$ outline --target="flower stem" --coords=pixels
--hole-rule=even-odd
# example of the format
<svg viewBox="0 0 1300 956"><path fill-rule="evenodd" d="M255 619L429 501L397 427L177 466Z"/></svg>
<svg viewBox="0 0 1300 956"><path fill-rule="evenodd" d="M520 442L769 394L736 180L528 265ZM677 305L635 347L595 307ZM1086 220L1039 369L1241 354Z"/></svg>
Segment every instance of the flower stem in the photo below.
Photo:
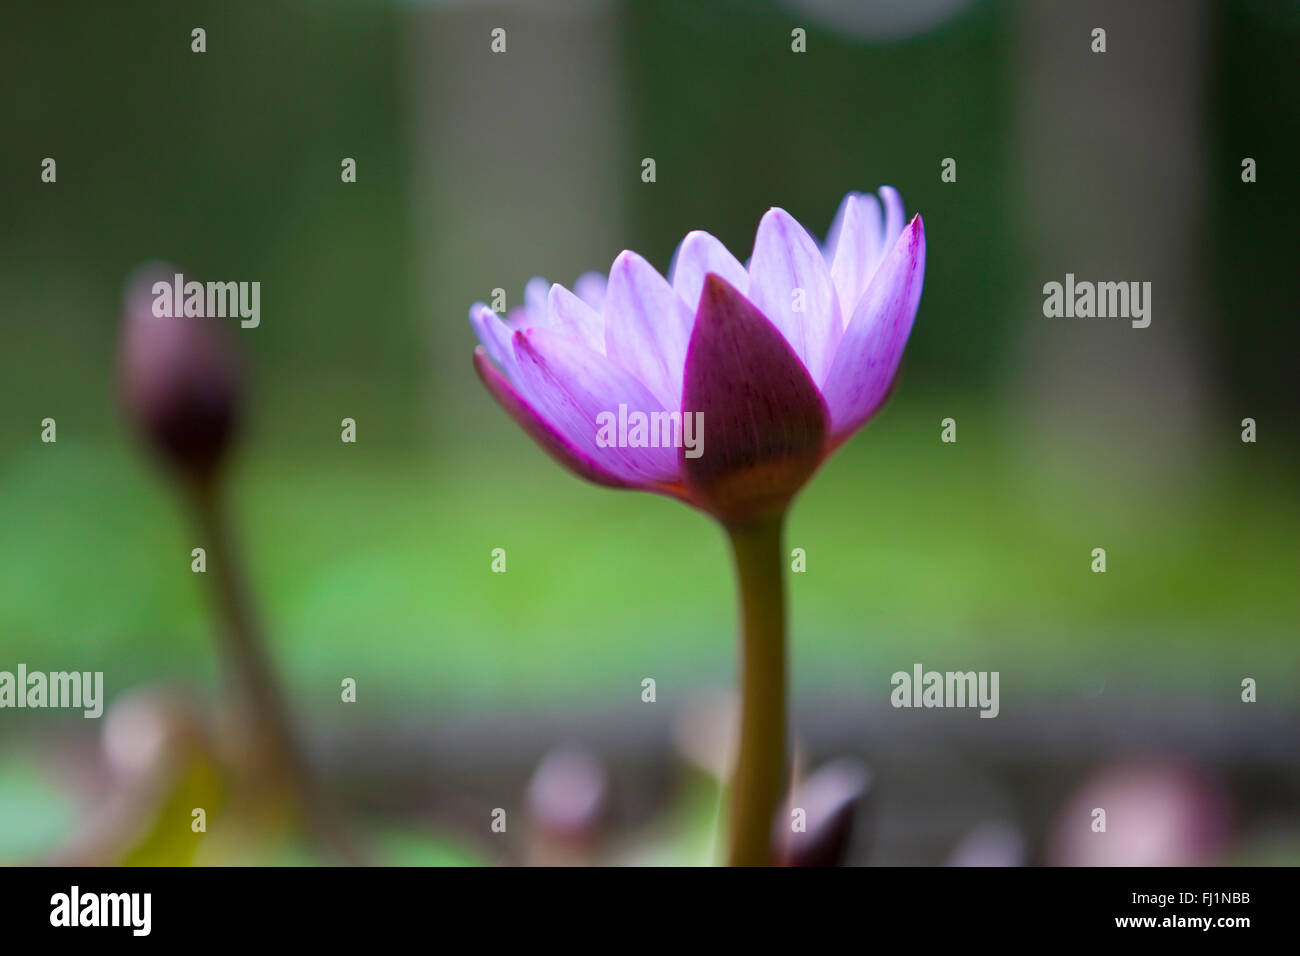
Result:
<svg viewBox="0 0 1300 956"><path fill-rule="evenodd" d="M739 589L741 621L741 719L739 748L731 788L729 865L736 866L762 866L772 864L772 837L775 813L784 793L786 782L786 724L785 603L782 542L784 517L783 513L725 525L733 550Z"/></svg>
<svg viewBox="0 0 1300 956"><path fill-rule="evenodd" d="M254 618L252 606L228 530L217 483L209 482L191 487L192 513L208 555L213 606L220 621L220 639L229 681L239 697L239 717L252 767L266 793L285 799L319 845L344 863L360 862L354 847L335 819L331 806L319 791L296 739L282 692Z"/></svg>

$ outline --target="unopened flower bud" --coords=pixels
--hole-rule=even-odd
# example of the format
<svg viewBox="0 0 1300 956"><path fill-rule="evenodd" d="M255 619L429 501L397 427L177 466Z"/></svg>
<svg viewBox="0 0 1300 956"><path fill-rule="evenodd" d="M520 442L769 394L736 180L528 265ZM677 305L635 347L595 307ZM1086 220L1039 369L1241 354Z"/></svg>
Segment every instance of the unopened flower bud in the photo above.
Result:
<svg viewBox="0 0 1300 956"><path fill-rule="evenodd" d="M119 365L121 397L130 420L166 465L186 480L203 485L213 480L229 447L238 422L242 390L242 373L232 345L212 318L175 315L173 309L159 307L163 296L172 297L173 270L154 264L140 269L128 282L125 294Z"/></svg>
<svg viewBox="0 0 1300 956"><path fill-rule="evenodd" d="M803 810L805 826L801 831L794 831L790 817L778 818L775 829L778 857L784 865L799 867L824 867L841 865L847 857L853 833L854 822L870 789L871 773L855 760L844 758L824 765L796 787L792 797L791 808Z"/></svg>

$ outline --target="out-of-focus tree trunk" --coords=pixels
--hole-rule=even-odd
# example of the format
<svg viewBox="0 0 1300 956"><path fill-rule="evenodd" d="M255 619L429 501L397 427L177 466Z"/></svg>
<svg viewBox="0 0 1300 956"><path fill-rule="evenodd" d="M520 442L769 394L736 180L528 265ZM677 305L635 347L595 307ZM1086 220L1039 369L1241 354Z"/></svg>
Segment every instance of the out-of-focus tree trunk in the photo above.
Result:
<svg viewBox="0 0 1300 956"><path fill-rule="evenodd" d="M1024 1L1020 4L1018 153L1027 204L1020 212L1029 250L1024 286L1013 298L1026 317L1021 348L1008 359L1018 369L1012 402L1026 449L1036 456L1053 448L1053 435L1070 437L1064 455L1101 453L1108 464L1136 466L1144 477L1170 477L1197 460L1215 415L1204 357L1204 331L1207 318L1206 105L1210 10L1202 0L1160 0L1141 4L1112 0L1079 5ZM1122 318L1049 318L1042 315L1043 283L1063 280L1073 272L1077 281L1149 281L1152 285L1151 326L1138 329ZM1093 28L1105 28L1107 53L1092 53Z"/></svg>
<svg viewBox="0 0 1300 956"><path fill-rule="evenodd" d="M419 7L412 12L407 59L416 261L420 300L433 347L432 400L456 403L468 387L479 393L468 359L475 340L465 316L474 300L490 302L493 288L504 288L508 307L521 303L525 281L536 274L569 286L582 270L606 271L614 258L624 216L616 168L620 130L618 49L614 4L592 0L557 0L545 3L472 3ZM492 52L493 30L505 30L505 53ZM450 416L438 418L440 430Z"/></svg>

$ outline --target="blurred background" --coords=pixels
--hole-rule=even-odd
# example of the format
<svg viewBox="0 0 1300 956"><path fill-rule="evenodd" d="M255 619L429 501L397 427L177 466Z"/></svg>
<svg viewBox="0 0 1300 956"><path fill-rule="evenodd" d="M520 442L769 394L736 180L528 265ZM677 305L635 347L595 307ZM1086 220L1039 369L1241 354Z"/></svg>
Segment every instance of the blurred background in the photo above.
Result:
<svg viewBox="0 0 1300 956"><path fill-rule="evenodd" d="M925 220L930 252L924 294L897 391L884 412L826 466L792 511L788 546L806 549L807 572L791 578L794 728L800 770L865 768L847 788L857 809L844 859L869 863L1300 862L1300 628L1295 285L1300 7L1285 0L1061 4L1028 0L403 2L54 3L13 5L0 41L5 137L0 156L0 670L103 670L109 713L97 722L66 711L0 711L0 862L80 853L113 801L131 822L109 858L185 862L204 851L161 835L149 816L219 786L199 772L140 796L123 752L157 729L207 721L221 691L210 618L189 554L195 542L174 494L125 428L113 390L123 282L142 261L166 259L196 278L262 282L261 327L236 332L255 384L232 476L233 513L257 604L304 735L330 787L388 862L524 862L548 859L698 863L713 859L719 804L716 775L735 663L734 598L724 539L710 522L669 500L587 487L540 453L475 380L467 306L502 287L513 306L534 274L564 283L634 247L663 271L687 230L709 229L744 260L763 211L780 204L822 237L844 192L892 184ZM1000 671L1001 716L890 708L890 674L925 669ZM1043 318L1042 285L1077 278L1152 282L1152 322ZM1087 840L1094 806L1112 808L1111 841ZM508 573L490 573L491 549L507 549ZM43 418L57 419L57 444L40 442ZM944 417L956 419L958 442L939 442ZM57 159L57 183L41 182L42 158ZM340 442L342 418L356 419L357 443ZM1095 547L1107 549L1107 573L1089 571ZM510 814L505 835L489 829L494 808ZM1245 677L1258 681L1258 702L1240 701ZM344 157L357 160L356 183L339 180ZM1258 442L1241 442L1244 417L1257 420ZM206 53L190 52L193 28L206 29ZM1257 160L1258 182L1242 182L1243 158ZM342 679L356 680L356 703L340 701ZM1091 52L1093 28L1106 29L1106 53Z"/></svg>

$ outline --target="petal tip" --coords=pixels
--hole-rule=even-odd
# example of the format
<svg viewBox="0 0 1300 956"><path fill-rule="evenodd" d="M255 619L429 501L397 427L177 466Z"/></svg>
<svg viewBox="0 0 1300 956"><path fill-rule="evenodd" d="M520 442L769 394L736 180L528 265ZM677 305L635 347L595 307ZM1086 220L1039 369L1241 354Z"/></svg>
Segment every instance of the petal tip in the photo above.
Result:
<svg viewBox="0 0 1300 956"><path fill-rule="evenodd" d="M618 253L611 264L610 273L611 278L616 271L620 271L628 269L643 259L636 251L625 249Z"/></svg>

